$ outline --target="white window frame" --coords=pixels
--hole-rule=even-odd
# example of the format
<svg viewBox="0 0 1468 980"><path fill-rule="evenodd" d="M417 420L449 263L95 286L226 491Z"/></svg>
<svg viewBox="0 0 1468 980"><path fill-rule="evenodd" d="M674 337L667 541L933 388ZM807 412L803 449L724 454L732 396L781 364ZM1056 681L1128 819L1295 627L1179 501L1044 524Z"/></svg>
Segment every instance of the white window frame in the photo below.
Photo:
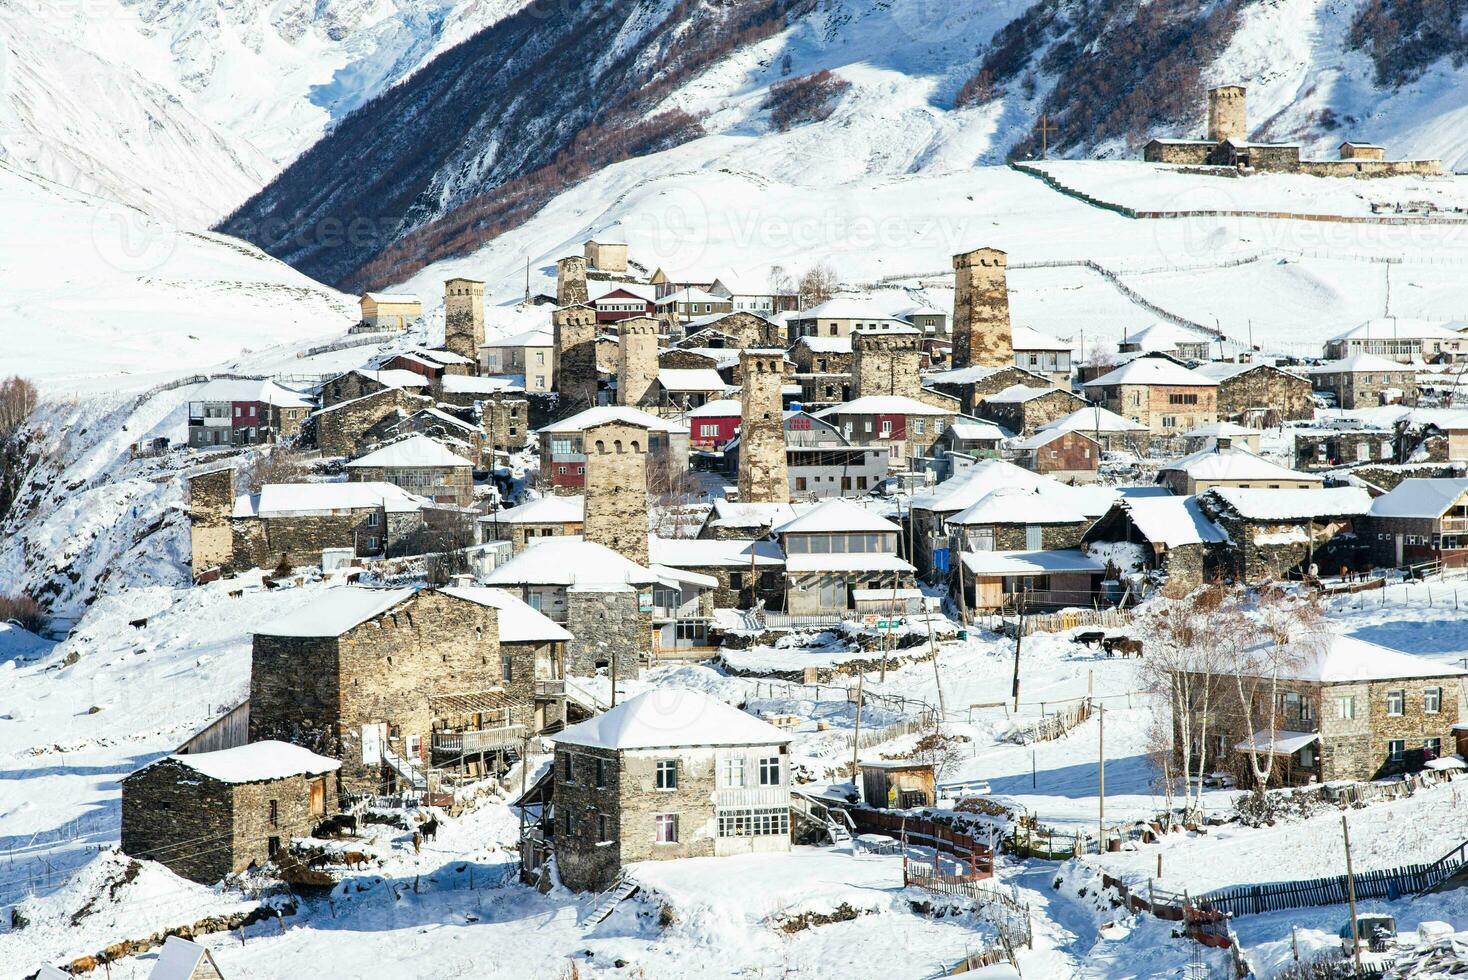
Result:
<svg viewBox="0 0 1468 980"><path fill-rule="evenodd" d="M660 759L655 761L655 772L654 789L659 792L675 792L678 787L678 763L676 759Z"/></svg>

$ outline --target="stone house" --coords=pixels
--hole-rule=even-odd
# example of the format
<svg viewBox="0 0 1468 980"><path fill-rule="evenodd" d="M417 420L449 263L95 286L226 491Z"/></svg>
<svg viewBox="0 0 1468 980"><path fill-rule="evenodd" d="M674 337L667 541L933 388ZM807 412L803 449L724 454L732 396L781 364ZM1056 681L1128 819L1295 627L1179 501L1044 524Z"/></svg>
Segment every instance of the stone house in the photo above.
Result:
<svg viewBox="0 0 1468 980"><path fill-rule="evenodd" d="M730 298L713 294L692 285L658 297L655 303L656 315L666 322L684 324L692 320L712 314L725 314L734 312L733 302Z"/></svg>
<svg viewBox="0 0 1468 980"><path fill-rule="evenodd" d="M405 416L424 408L435 407L432 399L412 394L404 388L382 388L357 398L337 402L311 413L309 419L314 428L315 444L324 457L350 456L358 452L364 440L372 430L387 418Z"/></svg>
<svg viewBox="0 0 1468 980"><path fill-rule="evenodd" d="M476 368L476 360L447 350L438 349L417 348L389 356L377 363L378 369L388 371L404 370L417 374L429 381L431 387L436 389L444 377L453 376L463 377L472 375Z"/></svg>
<svg viewBox="0 0 1468 980"><path fill-rule="evenodd" d="M422 302L416 295L367 292L362 295L359 301L361 316L360 324L370 330L383 330L402 331L422 317Z"/></svg>
<svg viewBox="0 0 1468 980"><path fill-rule="evenodd" d="M496 376L479 376L447 375L440 381L439 396L440 404L458 409L472 410L478 402L499 395L524 397L527 389L520 383L523 379L519 375Z"/></svg>
<svg viewBox="0 0 1468 980"><path fill-rule="evenodd" d="M1292 429L1295 468L1306 471L1334 469L1362 464L1396 462L1398 456L1395 433L1378 425L1354 424Z"/></svg>
<svg viewBox="0 0 1468 980"><path fill-rule="evenodd" d="M1194 750L1207 750L1206 767L1234 771L1241 785L1251 785L1250 750L1271 759L1276 785L1345 780L1372 780L1422 770L1429 762L1454 752L1455 726L1468 716L1468 671L1340 634L1313 633L1300 636L1284 649L1263 645L1246 652L1245 662L1216 677L1210 695L1208 745L1194 745ZM1199 713L1206 681L1195 677L1193 715ZM1235 673L1245 677L1246 700L1240 700ZM1271 677L1280 678L1271 704ZM1253 718L1254 738L1249 738L1249 718Z"/></svg>
<svg viewBox="0 0 1468 980"><path fill-rule="evenodd" d="M522 864L536 870L552 852L561 882L574 889L597 891L609 887L624 865L642 861L788 851L791 844L789 734L699 691L672 689L646 692L554 736L554 760L542 783L518 803L539 803L541 819L522 842Z"/></svg>
<svg viewBox="0 0 1468 980"><path fill-rule="evenodd" d="M485 435L484 442L489 451L504 455L516 453L526 447L530 433L529 420L530 404L523 392L504 391L490 394L477 402L480 427Z"/></svg>
<svg viewBox="0 0 1468 980"><path fill-rule="evenodd" d="M428 379L416 372L402 369L389 370L385 369L359 368L331 378L322 383L319 395L320 405L325 408L373 394L389 390L402 390L415 393L426 394L430 386Z"/></svg>
<svg viewBox="0 0 1468 980"><path fill-rule="evenodd" d="M745 539L667 539L654 537L650 541L650 559L654 566L696 573L714 578L716 582L710 593L714 609L752 609L761 601L767 608L778 609L783 606L784 586L784 556L775 542Z"/></svg>
<svg viewBox="0 0 1468 980"><path fill-rule="evenodd" d="M1015 366L1023 370L1044 376L1052 387L1068 388L1073 370L1073 347L1072 342L1051 337L1026 326L1013 326L1011 338Z"/></svg>
<svg viewBox="0 0 1468 980"><path fill-rule="evenodd" d="M1226 541L1226 533L1204 513L1193 496L1156 495L1152 496L1122 496L1082 537L1082 549L1086 554L1108 568L1108 577L1130 589L1135 597L1143 596L1165 581L1187 591L1215 578L1219 551Z"/></svg>
<svg viewBox="0 0 1468 980"><path fill-rule="evenodd" d="M897 555L900 526L843 498L832 498L773 529L786 558L785 609L795 615L844 615L852 604L852 590L912 587L914 567Z"/></svg>
<svg viewBox="0 0 1468 980"><path fill-rule="evenodd" d="M1287 489L1309 489L1323 486L1323 478L1316 474L1299 472L1269 461L1240 446L1231 445L1227 437L1216 437L1214 448L1190 454L1165 464L1159 470L1156 481L1180 496L1194 495L1212 487Z"/></svg>
<svg viewBox="0 0 1468 980"><path fill-rule="evenodd" d="M920 304L895 311L894 316L911 324L923 332L925 337L945 338L950 336L949 321L949 313L926 304Z"/></svg>
<svg viewBox="0 0 1468 980"><path fill-rule="evenodd" d="M501 647L498 605L440 590L343 588L329 589L299 611L260 626L254 634L251 664L249 731L252 739L282 738L340 760L341 789L355 793L380 793L395 785L424 789L426 768L432 764L432 733L439 730L484 731L482 751L497 737L500 750L514 748L524 729L510 730L530 723L536 708L531 699L512 695L506 688L505 675L548 680L558 676L555 657L542 657L535 643L525 651L533 662L514 663L515 651ZM516 616L534 620L546 637L565 635L519 606Z"/></svg>
<svg viewBox="0 0 1468 980"><path fill-rule="evenodd" d="M478 519L487 537L494 540L507 540L512 543L512 554L518 554L528 546L539 543L544 538L579 535L583 532L584 512L584 496L548 495L512 508L494 512Z"/></svg>
<svg viewBox="0 0 1468 980"><path fill-rule="evenodd" d="M628 245L619 233L610 231L583 242L583 254L587 269L605 273L622 274L628 272Z"/></svg>
<svg viewBox="0 0 1468 980"><path fill-rule="evenodd" d="M1095 605L1100 582L1107 566L1075 549L1036 551L963 551L958 573L968 608L975 611L994 611L1022 607L1027 611L1050 608L1091 607Z"/></svg>
<svg viewBox="0 0 1468 980"><path fill-rule="evenodd" d="M555 390L556 380L555 338L551 329L535 328L509 336L486 341L479 349L479 372L485 376L518 378L520 386L528 392L546 393Z"/></svg>
<svg viewBox="0 0 1468 980"><path fill-rule="evenodd" d="M1015 461L1024 468L1070 483L1095 481L1097 477L1102 453L1100 444L1078 430L1056 430L1040 431L1027 438L1010 443L1008 449L1015 454Z"/></svg>
<svg viewBox="0 0 1468 980"><path fill-rule="evenodd" d="M216 751L166 756L135 771L122 780L121 850L133 858L158 861L178 875L209 886L226 876L270 863L296 837L309 837L313 828L338 811L337 760L282 741L265 740Z"/></svg>
<svg viewBox="0 0 1468 980"><path fill-rule="evenodd" d="M791 349L790 355L795 365L794 380L801 385L801 404L806 407L818 407L841 403L850 399L852 391L852 369L853 351L851 335L838 337L802 336Z"/></svg>
<svg viewBox="0 0 1468 980"><path fill-rule="evenodd" d="M474 410L423 407L411 412L398 412L387 415L360 437L359 446L362 452L371 452L384 445L394 443L416 434L433 440L456 454L481 466L488 462L484 432L478 425L461 416Z"/></svg>
<svg viewBox="0 0 1468 980"><path fill-rule="evenodd" d="M1468 563L1468 478L1409 478L1373 501L1365 529L1372 562L1378 567L1397 568L1429 563L1440 563L1445 567L1460 567Z"/></svg>
<svg viewBox="0 0 1468 980"><path fill-rule="evenodd" d="M700 540L748 540L769 538L775 527L811 510L816 504L808 502L737 502L720 497L713 500L711 509L700 528L696 537Z"/></svg>
<svg viewBox="0 0 1468 980"><path fill-rule="evenodd" d="M958 400L960 409L964 414L973 415L979 405L985 398L1015 386L1047 390L1054 386L1048 377L1016 366L979 366L978 365L931 373L924 377L923 386Z"/></svg>
<svg viewBox="0 0 1468 980"><path fill-rule="evenodd" d="M701 317L695 317L685 323L684 328L689 335L699 332L708 331L724 338L723 342L706 344L712 347L723 346L736 349L784 347L785 325L769 317L782 310L769 311L740 305L750 302L746 294L731 294L727 296L735 305L735 311L728 313L716 313ZM723 295L717 280L710 291L715 295ZM768 294L772 302L778 299L772 294Z"/></svg>
<svg viewBox="0 0 1468 980"><path fill-rule="evenodd" d="M1354 487L1305 489L1214 488L1197 496L1198 506L1228 537L1218 552L1216 566L1220 573L1236 582L1246 584L1302 578L1316 565L1324 574L1333 574L1342 567L1361 569L1366 536L1364 524L1373 504L1367 491Z"/></svg>
<svg viewBox="0 0 1468 980"><path fill-rule="evenodd" d="M1139 454L1145 453L1151 443L1151 435L1148 427L1099 406L1088 406L1037 427L1036 434L1059 432L1077 432L1084 435L1106 452L1121 452Z"/></svg>
<svg viewBox="0 0 1468 980"><path fill-rule="evenodd" d="M1023 385L1016 385L985 397L979 404L975 414L1022 436L1032 435L1040 426L1058 420L1086 406L1086 400L1072 392L1059 388L1034 388Z"/></svg>
<svg viewBox="0 0 1468 980"><path fill-rule="evenodd" d="M889 455L881 446L853 446L835 425L828 421L800 411L783 412L785 467L789 496L797 500L814 500L840 496L861 496L877 488L888 475ZM731 475L738 475L744 440L741 434L724 446L723 469Z"/></svg>
<svg viewBox="0 0 1468 980"><path fill-rule="evenodd" d="M1180 361L1208 361L1209 350L1214 341L1208 336L1166 321L1159 321L1138 331L1126 333L1118 351L1122 353L1164 353Z"/></svg>
<svg viewBox="0 0 1468 980"><path fill-rule="evenodd" d="M717 370L709 369L696 370L667 368L658 368L655 389L659 411L666 414L679 415L713 401L722 399L728 391L728 385Z"/></svg>
<svg viewBox="0 0 1468 980"><path fill-rule="evenodd" d="M884 329L905 330L911 329L912 324L891 315L883 308L872 301L845 296L838 296L809 309L791 314L787 319L788 334L787 345L794 346L800 337L849 337L855 330L868 330L879 331Z"/></svg>
<svg viewBox="0 0 1468 980"><path fill-rule="evenodd" d="M1262 363L1207 362L1199 365L1192 370L1217 382L1217 418L1257 427L1273 427L1284 422L1310 419L1314 417L1314 405L1310 380L1292 371Z"/></svg>
<svg viewBox="0 0 1468 980"><path fill-rule="evenodd" d="M1335 407L1348 410L1361 409L1396 403L1415 405L1418 393L1415 368L1371 354L1357 353L1343 359L1324 362L1307 369L1313 390L1334 399Z"/></svg>
<svg viewBox="0 0 1468 980"><path fill-rule="evenodd" d="M582 492L585 482L586 455L584 441L585 430L597 425L615 421L647 430L647 458L649 486L668 485L678 482L688 470L689 430L687 425L627 406L600 406L548 424L537 430L540 454L540 473L549 479L551 490L558 494L574 495Z"/></svg>
<svg viewBox="0 0 1468 980"><path fill-rule="evenodd" d="M1108 410L1147 426L1154 435L1171 435L1217 421L1217 402L1218 382L1212 378L1182 366L1167 357L1141 356L1083 385L1087 397Z"/></svg>
<svg viewBox="0 0 1468 980"><path fill-rule="evenodd" d="M1324 347L1325 358L1332 360L1344 360L1356 354L1365 354L1404 364L1416 362L1438 363L1458 361L1468 356L1468 338L1445 322L1408 318L1387 317L1368 320L1328 340Z"/></svg>
<svg viewBox="0 0 1468 980"><path fill-rule="evenodd" d="M473 462L455 454L438 442L424 435L414 434L346 463L345 469L351 482L391 483L415 495L430 499L437 503L469 508L474 502Z"/></svg>
<svg viewBox="0 0 1468 980"><path fill-rule="evenodd" d="M313 408L312 399L268 380L215 379L198 386L191 391L188 406L188 445L194 449L260 444L298 438L303 424Z"/></svg>
<svg viewBox="0 0 1468 980"><path fill-rule="evenodd" d="M963 551L992 551L1011 552L1074 549L1079 547L1084 533L1094 521L1075 507L1074 502L1042 486L1032 487L1007 487L994 490L969 507L947 518L945 524L950 536L950 547Z"/></svg>
<svg viewBox="0 0 1468 980"><path fill-rule="evenodd" d="M613 669L622 678L637 677L643 657L652 650L653 587L660 579L655 571L631 561L606 546L577 537L549 537L524 550L486 576L485 584L506 589L573 634L566 651L566 669L570 676L590 676L600 669Z"/></svg>
<svg viewBox="0 0 1468 980"><path fill-rule="evenodd" d="M772 317L783 312L791 312L798 309L799 299L798 293L773 289L769 283L754 278L723 273L711 283L708 290L711 294L729 299L733 306L736 315L756 315L762 318ZM778 334L748 341L739 345L750 347L769 347L781 345L783 340L783 329Z"/></svg>
<svg viewBox="0 0 1468 980"><path fill-rule="evenodd" d="M836 425L850 445L862 447L880 447L886 450L890 469L902 469L914 458L928 456L949 422L957 413L954 409L942 408L902 395L862 397L814 412L815 417Z"/></svg>

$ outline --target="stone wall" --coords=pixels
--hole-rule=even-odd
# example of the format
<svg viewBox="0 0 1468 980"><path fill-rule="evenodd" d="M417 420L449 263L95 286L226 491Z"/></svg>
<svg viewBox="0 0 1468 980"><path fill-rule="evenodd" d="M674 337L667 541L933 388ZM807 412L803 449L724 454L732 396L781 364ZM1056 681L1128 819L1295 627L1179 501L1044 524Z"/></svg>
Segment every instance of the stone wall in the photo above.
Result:
<svg viewBox="0 0 1468 980"><path fill-rule="evenodd" d="M485 283L460 277L445 281L445 349L451 352L470 359L477 368L479 361L479 348L485 342L484 325Z"/></svg>
<svg viewBox="0 0 1468 980"><path fill-rule="evenodd" d="M1422 768L1424 739L1439 738L1442 756L1455 752L1454 724L1461 718L1463 680L1455 675L1435 678L1417 678L1342 685L1326 685L1322 691L1321 719L1322 743L1322 779L1373 780ZM1425 689L1434 687L1442 689L1440 711L1430 714L1425 711ZM1388 715L1388 691L1404 691L1403 715ZM1341 719L1337 698L1354 697L1354 719ZM1390 760L1389 741L1402 740L1407 754L1401 761Z"/></svg>
<svg viewBox="0 0 1468 980"><path fill-rule="evenodd" d="M574 890L603 891L614 881L621 868L622 860L620 843L622 779L620 754L614 750L559 744L555 751L553 800L555 853L558 873L563 883ZM607 816L609 843L602 843L599 818ZM603 785L597 786L597 762L602 763ZM569 759L571 779L565 778Z"/></svg>
<svg viewBox="0 0 1468 980"><path fill-rule="evenodd" d="M588 293L585 257L572 255L557 260L557 305L561 308L588 303Z"/></svg>
<svg viewBox="0 0 1468 980"><path fill-rule="evenodd" d="M1445 171L1441 160L1433 159L1407 160L1374 160L1349 159L1343 160L1300 161L1299 172L1322 177L1381 177L1404 176L1442 176Z"/></svg>
<svg viewBox="0 0 1468 980"><path fill-rule="evenodd" d="M231 522L233 552L230 571L238 571L253 568L273 568L284 557L290 565L320 565L322 550L328 548L352 548L354 554L363 557L378 555L390 551L391 533L384 520L381 508L361 508L334 514L311 514L266 518L239 518ZM374 538L378 541L377 547L371 546Z"/></svg>
<svg viewBox="0 0 1468 980"><path fill-rule="evenodd" d="M359 371L351 371L329 380L321 387L320 402L322 408L327 408L342 402L351 401L387 389L386 385Z"/></svg>
<svg viewBox="0 0 1468 980"><path fill-rule="evenodd" d="M482 428L486 434L486 442L496 451L510 453L525 448L529 432L529 402L524 396L498 393L487 396L479 401Z"/></svg>
<svg viewBox="0 0 1468 980"><path fill-rule="evenodd" d="M997 249L982 248L952 257L955 270L955 293L953 323L953 367L982 366L1002 367L1014 364L1006 278L1007 254Z"/></svg>
<svg viewBox="0 0 1468 980"><path fill-rule="evenodd" d="M973 415L984 398L1017 384L1043 388L1051 385L1048 378L1013 365L996 370L979 380L960 383L939 381L925 387L957 399L962 413Z"/></svg>
<svg viewBox="0 0 1468 980"><path fill-rule="evenodd" d="M595 406L598 398L596 336L596 315L593 307L581 305L555 310L552 315L556 354L554 374L562 408L567 415Z"/></svg>
<svg viewBox="0 0 1468 980"><path fill-rule="evenodd" d="M875 395L896 395L918 398L922 391L920 371L921 357L921 336L916 332L906 333L898 332L890 333L858 331L852 334L853 354L852 358L853 398Z"/></svg>
<svg viewBox="0 0 1468 980"><path fill-rule="evenodd" d="M188 479L192 575L196 579L210 569L232 567L234 558L233 539L231 524L235 498L235 471L233 467L223 467L194 475Z"/></svg>
<svg viewBox="0 0 1468 980"><path fill-rule="evenodd" d="M1058 388L1022 402L1000 401L982 401L978 411L980 416L1006 428L1018 435L1031 435L1043 425L1061 418L1085 406L1086 402L1075 394Z"/></svg>
<svg viewBox="0 0 1468 980"><path fill-rule="evenodd" d="M658 403L658 389L657 385L658 357L657 321L649 317L632 317L618 322L618 345L617 394L618 404L648 409L654 408Z"/></svg>
<svg viewBox="0 0 1468 980"><path fill-rule="evenodd" d="M1392 388L1403 391L1402 404L1412 405L1416 403L1418 392L1414 373L1409 370L1397 372L1349 372L1312 375L1313 389L1320 392L1333 392L1337 397L1339 407L1345 409L1369 408L1380 405L1382 392Z"/></svg>
<svg viewBox="0 0 1468 980"><path fill-rule="evenodd" d="M783 357L777 350L760 349L741 351L740 359L744 379L741 394L741 426L738 483L741 502L785 503L790 500L786 445L781 396L784 373Z"/></svg>
<svg viewBox="0 0 1468 980"><path fill-rule="evenodd" d="M1195 141L1182 142L1154 140L1144 146L1144 158L1146 162L1180 165L1201 166L1207 163L1214 144L1209 142Z"/></svg>
<svg viewBox="0 0 1468 980"><path fill-rule="evenodd" d="M583 432L583 445L586 456L583 533L586 540L604 545L643 567L648 564L648 528L647 469L649 433L646 429L618 422L608 422L588 428Z"/></svg>
<svg viewBox="0 0 1468 980"><path fill-rule="evenodd" d="M971 543L981 527L987 527L993 535L992 551L1033 551L1029 545L1026 525L997 524L964 526ZM1042 544L1039 550L1055 550L1079 548L1082 536L1089 527L1091 521L1065 524L1040 524ZM1036 518L1041 519L1045 515L1036 513Z"/></svg>
<svg viewBox="0 0 1468 980"><path fill-rule="evenodd" d="M508 539L512 544L512 554L517 555L527 547L542 539L549 537L583 534L583 526L581 522L525 524L508 525Z"/></svg>
<svg viewBox="0 0 1468 980"><path fill-rule="evenodd" d="M355 467L348 469L349 479L354 482L388 482L409 492L440 502L468 508L474 501L474 487L471 465L457 466Z"/></svg>
<svg viewBox="0 0 1468 980"><path fill-rule="evenodd" d="M323 456L352 456L358 452L367 433L390 415L397 413L410 413L419 409L433 406L432 399L411 394L401 389L387 388L353 400L339 403L314 415L316 444Z"/></svg>
<svg viewBox="0 0 1468 980"><path fill-rule="evenodd" d="M627 752L623 754L623 769L619 802L621 811L620 836L622 860L626 862L708 856L715 854L715 800L717 788L716 756L713 750L700 750ZM656 762L675 757L678 765L676 791L656 790ZM668 813L677 814L678 842L657 844L655 816Z"/></svg>
<svg viewBox="0 0 1468 980"><path fill-rule="evenodd" d="M1310 383L1307 379L1286 373L1267 365L1261 365L1219 382L1217 397L1217 417L1252 424L1276 424L1283 421L1313 419L1314 411Z"/></svg>
<svg viewBox="0 0 1468 980"><path fill-rule="evenodd" d="M626 586L616 591L588 591L568 590L566 597L567 613L565 627L575 638L566 645L566 668L569 676L590 676L596 674L597 664L608 665L615 659L618 678L636 678L639 673L642 654L651 650L651 613L640 611L638 587Z"/></svg>

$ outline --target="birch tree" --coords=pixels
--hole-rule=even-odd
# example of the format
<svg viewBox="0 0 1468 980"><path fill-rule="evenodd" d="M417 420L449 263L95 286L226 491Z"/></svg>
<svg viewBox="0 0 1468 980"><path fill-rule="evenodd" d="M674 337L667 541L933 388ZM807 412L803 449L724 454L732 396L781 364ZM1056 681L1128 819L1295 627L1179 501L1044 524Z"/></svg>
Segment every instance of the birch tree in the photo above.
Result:
<svg viewBox="0 0 1468 980"><path fill-rule="evenodd" d="M1245 727L1244 755L1248 760L1256 794L1263 797L1274 775L1274 745L1280 729L1281 682L1295 675L1320 652L1329 639L1322 626L1323 614L1316 601L1294 597L1275 589L1261 594L1249 620L1249 628L1229 637L1229 671L1234 681L1239 715Z"/></svg>

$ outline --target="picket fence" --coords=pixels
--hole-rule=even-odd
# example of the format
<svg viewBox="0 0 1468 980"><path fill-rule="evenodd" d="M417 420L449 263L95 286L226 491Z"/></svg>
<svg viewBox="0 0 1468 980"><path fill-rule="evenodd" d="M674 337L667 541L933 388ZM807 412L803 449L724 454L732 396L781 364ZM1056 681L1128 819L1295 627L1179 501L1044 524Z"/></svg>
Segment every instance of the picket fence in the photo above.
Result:
<svg viewBox="0 0 1468 980"><path fill-rule="evenodd" d="M1048 714L1034 722L1015 729L1009 734L1009 741L1025 745L1058 739L1088 719L1092 715L1093 707L1092 700L1086 697L1071 707Z"/></svg>

